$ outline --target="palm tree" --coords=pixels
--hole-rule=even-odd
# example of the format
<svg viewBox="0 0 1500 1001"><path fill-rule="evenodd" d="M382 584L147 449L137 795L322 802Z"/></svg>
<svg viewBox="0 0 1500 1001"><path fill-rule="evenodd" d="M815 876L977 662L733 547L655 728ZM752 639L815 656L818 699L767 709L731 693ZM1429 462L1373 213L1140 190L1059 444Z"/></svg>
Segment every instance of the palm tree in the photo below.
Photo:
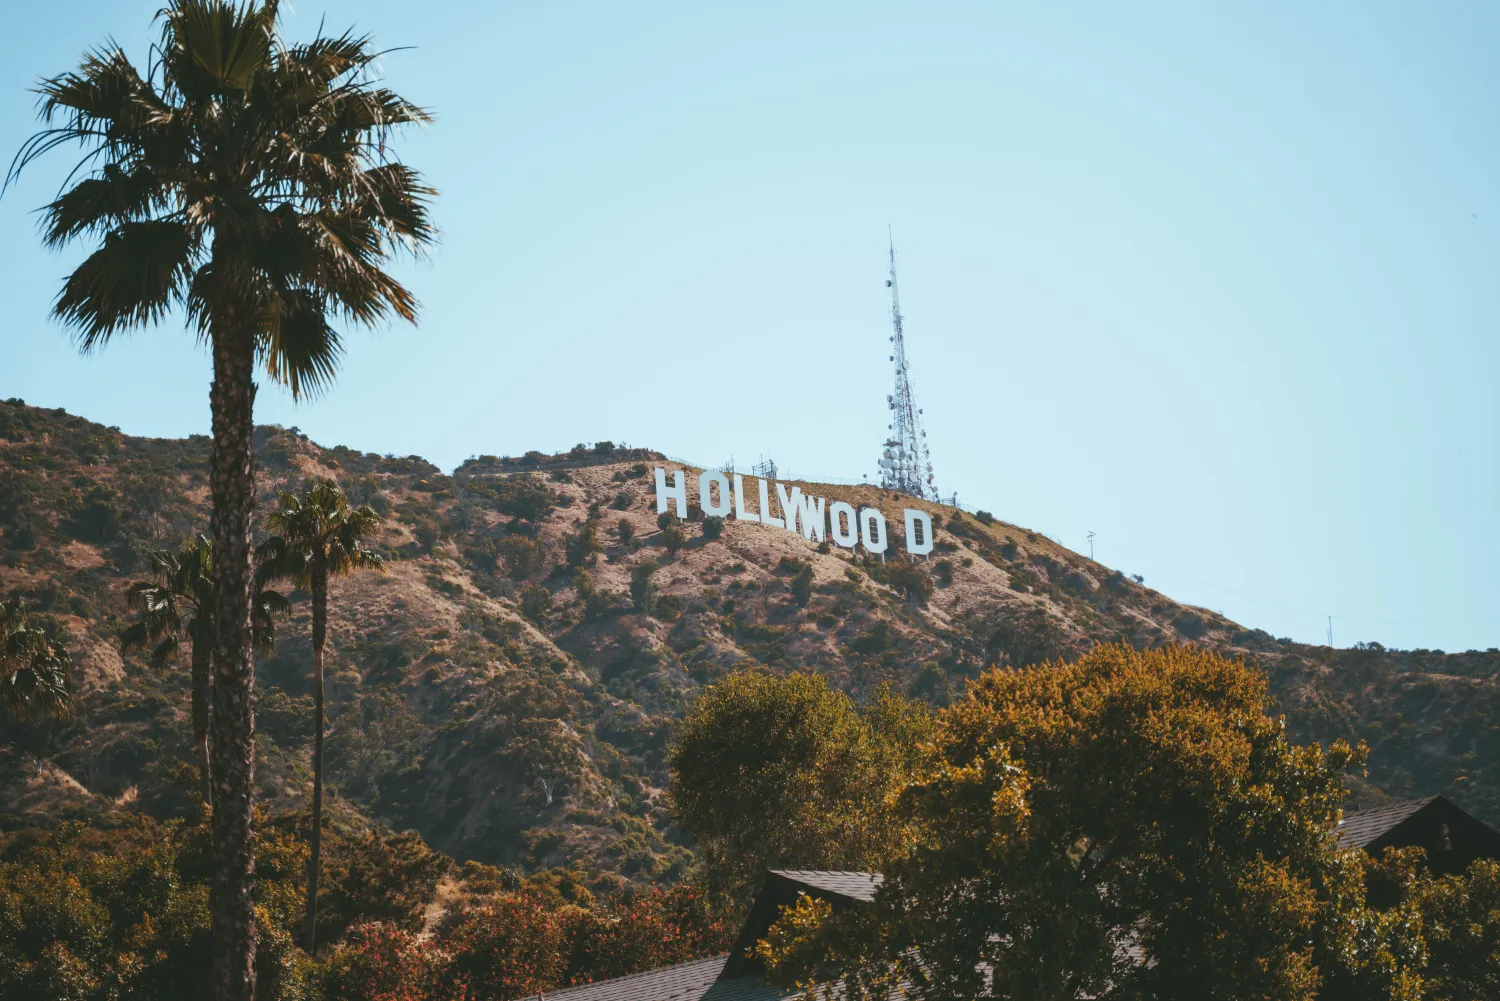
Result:
<svg viewBox="0 0 1500 1001"><path fill-rule="evenodd" d="M359 569L385 570L383 558L364 545L379 534L382 519L368 506L352 509L344 492L332 480L320 480L310 488L303 500L283 491L267 523L272 535L257 551L257 581L287 580L311 594L315 725L313 761L314 783L307 898L306 951L312 955L316 942L316 913L320 859L323 771L324 706L324 654L328 616L328 587L330 579L349 575Z"/></svg>
<svg viewBox="0 0 1500 1001"><path fill-rule="evenodd" d="M71 663L66 650L48 637L44 630L31 624L21 600L17 597L0 605L0 719L22 720L49 716L61 718L71 714L73 685Z"/></svg>
<svg viewBox="0 0 1500 1001"><path fill-rule="evenodd" d="M32 162L60 146L77 145L85 152L66 189L44 209L44 238L50 245L97 239L99 247L67 278L54 309L86 351L179 308L212 355L212 533L216 558L213 742L215 880L213 889L214 995L222 1001L254 997L253 662L251 638L251 518L255 501L252 441L257 366L298 398L330 384L343 344L330 316L365 325L396 317L415 321L415 299L382 266L400 248L419 254L435 237L426 210L433 191L392 155L389 141L398 127L430 120L428 114L375 81L376 51L367 37L347 33L290 46L278 36L278 0L168 0L158 19L162 31L144 76L113 42L87 54L79 68L40 85L42 129L21 147L6 178L7 186Z"/></svg>
<svg viewBox="0 0 1500 1001"><path fill-rule="evenodd" d="M211 768L208 736L212 684L211 669L214 640L214 610L217 602L213 584L213 551L211 540L202 534L184 542L176 553L164 549L150 552L154 578L133 583L127 592L127 603L142 614L140 620L120 633L122 650L151 648L150 663L159 668L176 659L184 636L191 642L192 715L195 747L200 771L200 791L203 803L212 803ZM252 608L252 636L256 652L269 653L274 645L274 614L288 608L285 598L275 591L256 587Z"/></svg>

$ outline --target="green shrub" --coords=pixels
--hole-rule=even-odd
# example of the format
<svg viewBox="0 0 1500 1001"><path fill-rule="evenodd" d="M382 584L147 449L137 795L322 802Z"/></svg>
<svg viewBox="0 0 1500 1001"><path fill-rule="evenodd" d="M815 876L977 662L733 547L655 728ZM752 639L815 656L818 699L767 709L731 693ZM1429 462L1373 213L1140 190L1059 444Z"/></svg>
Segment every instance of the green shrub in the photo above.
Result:
<svg viewBox="0 0 1500 1001"><path fill-rule="evenodd" d="M990 513L983 510L975 511L975 519L987 526L994 522L994 516Z"/></svg>
<svg viewBox="0 0 1500 1001"><path fill-rule="evenodd" d="M722 534L724 523L724 518L717 516L709 516L704 519L702 527L702 532L704 539L711 541L718 539Z"/></svg>
<svg viewBox="0 0 1500 1001"><path fill-rule="evenodd" d="M617 524L616 529L616 533L621 543L626 549L632 549L635 537L635 529L633 523L627 518L621 518Z"/></svg>
<svg viewBox="0 0 1500 1001"><path fill-rule="evenodd" d="M525 588L521 593L519 603L521 614L535 623L540 623L552 605L552 595L546 588L536 585L532 585Z"/></svg>
<svg viewBox="0 0 1500 1001"><path fill-rule="evenodd" d="M665 526L661 533L663 543L669 554L675 555L686 542L686 535L676 523Z"/></svg>
<svg viewBox="0 0 1500 1001"><path fill-rule="evenodd" d="M593 518L588 518L576 532L564 534L565 557L569 566L580 567L593 565L598 553L602 552L603 548L597 534L597 521Z"/></svg>
<svg viewBox="0 0 1500 1001"><path fill-rule="evenodd" d="M496 545L498 557L504 562L510 578L517 580L523 580L536 574L544 567L546 556L545 546L539 541L518 535L510 535L500 540Z"/></svg>
<svg viewBox="0 0 1500 1001"><path fill-rule="evenodd" d="M887 581L891 587L909 599L925 606L934 589L933 582L925 570L917 564L903 561L898 561L889 565L887 573Z"/></svg>
<svg viewBox="0 0 1500 1001"><path fill-rule="evenodd" d="M659 568L659 564L653 560L646 560L632 568L630 590L632 604L636 611L649 615L654 611L658 589L652 577Z"/></svg>
<svg viewBox="0 0 1500 1001"><path fill-rule="evenodd" d="M804 607L809 603L812 591L813 571L811 566L804 564L791 579L790 586L792 600L798 607Z"/></svg>
<svg viewBox="0 0 1500 1001"><path fill-rule="evenodd" d="M635 493L628 489L622 489L613 498L611 506L617 510L627 510L633 505L636 499Z"/></svg>

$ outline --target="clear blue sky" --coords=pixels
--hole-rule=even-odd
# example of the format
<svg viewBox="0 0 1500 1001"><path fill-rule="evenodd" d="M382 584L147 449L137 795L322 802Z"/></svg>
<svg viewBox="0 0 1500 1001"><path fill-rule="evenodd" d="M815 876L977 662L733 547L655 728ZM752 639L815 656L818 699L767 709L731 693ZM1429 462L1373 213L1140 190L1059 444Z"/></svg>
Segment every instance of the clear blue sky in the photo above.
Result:
<svg viewBox="0 0 1500 1001"><path fill-rule="evenodd" d="M325 399L299 406L272 389L262 393L258 420L299 426L322 443L425 456L448 468L472 454L550 450L605 437L711 463L769 453L793 472L848 477L874 471L888 393L885 226L894 225L914 376L942 489L1085 552L1093 529L1098 558L1168 593L1278 634L1321 643L1331 613L1336 641L1450 649L1500 646L1500 543L1492 516L1500 480L1500 345L1500 6L1493 3L1027 4L870 3L622 4L297 0L287 35L355 25L388 47L387 80L439 116L401 149L438 187L443 242L428 262L400 268L425 304L420 327L354 336L341 381ZM82 359L46 313L76 254L42 251L31 212L57 190L62 157L0 199L0 291L6 307L0 395L60 407L144 436L206 432L208 361L179 328L147 331ZM161 0L72 0L18 6L0 43L0 144L8 155L33 127L31 85L111 35L139 56Z"/></svg>

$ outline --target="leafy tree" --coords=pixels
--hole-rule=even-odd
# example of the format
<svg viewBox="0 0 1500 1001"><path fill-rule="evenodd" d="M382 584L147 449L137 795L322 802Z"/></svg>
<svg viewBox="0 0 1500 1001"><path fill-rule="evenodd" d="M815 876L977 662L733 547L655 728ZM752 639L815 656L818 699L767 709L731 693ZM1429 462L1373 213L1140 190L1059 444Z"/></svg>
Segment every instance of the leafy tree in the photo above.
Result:
<svg viewBox="0 0 1500 1001"><path fill-rule="evenodd" d="M1468 999L1500 997L1500 862L1484 859L1475 861L1465 874L1415 880L1410 892L1409 904L1420 917L1428 960L1424 973L1428 995L1434 1001L1464 1001Z"/></svg>
<svg viewBox="0 0 1500 1001"><path fill-rule="evenodd" d="M630 593L633 606L637 612L649 615L654 611L657 594L657 587L652 576L660 569L659 564L653 560L646 560L632 568L631 573Z"/></svg>
<svg viewBox="0 0 1500 1001"><path fill-rule="evenodd" d="M256 365L298 397L328 385L336 370L343 338L328 320L331 313L364 325L392 316L415 320L415 298L380 267L396 248L420 249L434 238L425 207L433 192L391 154L394 129L429 120L425 112L374 82L378 52L363 35L322 36L307 44L285 44L278 35L278 2L171 0L158 16L162 31L145 76L113 42L87 54L78 70L47 79L40 86L43 129L21 146L6 181L58 146L82 146L81 177L44 209L44 239L51 245L98 238L98 248L67 278L54 309L88 351L127 329L159 321L176 306L210 349L213 363L211 493L217 574L213 771L215 785L214 995L222 1000L253 997L255 987L254 844L252 839L253 759L250 529L254 505L253 412Z"/></svg>
<svg viewBox="0 0 1500 1001"><path fill-rule="evenodd" d="M191 709L195 749L198 761L201 801L212 802L209 721L212 692L212 657L215 640L213 618L216 605L212 541L201 535L182 543L178 551L152 550L148 555L154 574L151 580L134 582L127 591L127 604L140 613L140 619L119 634L123 651L150 649L150 664L159 668L176 659L184 637L191 643ZM252 606L252 635L257 652L269 654L274 646L274 616L290 607L282 594L257 585Z"/></svg>
<svg viewBox="0 0 1500 1001"><path fill-rule="evenodd" d="M724 523L724 518L716 515L706 516L703 522L702 530L704 539L711 541L718 539L722 534Z"/></svg>
<svg viewBox="0 0 1500 1001"><path fill-rule="evenodd" d="M970 697L941 714L932 762L902 794L903 813L920 831L915 849L887 867L875 909L862 916L832 917L804 904L765 950L779 977L796 981L842 981L850 997L869 997L894 974L912 978L912 997L994 996L1039 998L1314 999L1326 980L1367 956L1360 856L1340 848L1334 833L1348 768L1361 762L1362 750L1291 745L1269 708L1265 677L1241 664L1194 649L1169 648L1146 652L1106 645L1076 662L985 674L970 688ZM1410 973L1397 961L1374 996L1406 996Z"/></svg>
<svg viewBox="0 0 1500 1001"><path fill-rule="evenodd" d="M532 523L540 521L554 508L558 498L558 494L533 474L503 478L495 486L496 509L502 512Z"/></svg>
<svg viewBox="0 0 1500 1001"><path fill-rule="evenodd" d="M326 939L333 940L342 936L351 926L374 921L388 922L408 931L421 931L427 903L433 899L438 881L451 868L452 860L430 849L415 831L392 834L366 829L331 839L327 877L328 891L319 903L321 928Z"/></svg>
<svg viewBox="0 0 1500 1001"><path fill-rule="evenodd" d="M73 686L72 667L67 651L41 628L32 624L20 597L0 604L0 719L22 720L45 716L64 717L71 715Z"/></svg>
<svg viewBox="0 0 1500 1001"><path fill-rule="evenodd" d="M315 952L318 884L321 848L324 721L324 660L328 615L328 582L364 568L384 572L384 559L365 545L380 533L381 519L370 507L351 508L341 488L333 480L319 480L300 501L294 494L282 492L267 524L273 535L257 549L257 581L288 580L311 594L314 689L314 739L313 762L314 782L307 903L306 951Z"/></svg>
<svg viewBox="0 0 1500 1001"><path fill-rule="evenodd" d="M714 891L745 899L767 868L878 869L904 850L909 831L887 808L886 796L900 787L917 760L916 753L930 721L922 707L884 692L863 709L814 674L775 675L734 674L708 688L684 717L669 753L673 802L683 825L702 849Z"/></svg>

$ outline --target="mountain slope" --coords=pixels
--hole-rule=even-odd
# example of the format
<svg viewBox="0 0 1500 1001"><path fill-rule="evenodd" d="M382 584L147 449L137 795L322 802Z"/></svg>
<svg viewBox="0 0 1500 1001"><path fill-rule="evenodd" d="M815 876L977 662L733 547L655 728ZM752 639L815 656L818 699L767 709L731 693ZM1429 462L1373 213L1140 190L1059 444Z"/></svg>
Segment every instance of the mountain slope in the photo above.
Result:
<svg viewBox="0 0 1500 1001"><path fill-rule="evenodd" d="M454 857L539 869L558 866L599 890L626 880L672 880L691 858L666 809L664 757L674 721L697 690L732 669L815 670L861 697L884 684L942 702L985 666L1065 656L1097 641L1192 642L1247 656L1266 670L1299 740L1365 739L1373 746L1368 779L1354 790L1361 801L1444 792L1493 822L1500 817L1500 652L1334 650L1277 640L1204 609L1185 606L1025 529L932 505L937 551L914 567L897 557L881 564L767 525L728 521L715 541L689 522L683 547L671 554L657 522L651 470L683 468L645 450L621 451L606 443L556 456L472 459L449 476L423 460L320 447L292 429L260 428L256 440L262 498L325 475L386 516L387 575L364 574L333 585L329 659L331 804L338 822L411 828ZM154 671L117 648L129 582L146 573L145 552L206 529L208 439L137 439L71 415L0 402L0 595L22 594L67 641L79 671L81 716L76 722L4 733L0 753L0 826L10 828L134 809L167 816L185 810L192 797L185 668ZM269 809L303 810L310 782L308 596L293 595L293 614L280 624L276 653L259 664L259 785ZM884 509L894 536L910 500L872 488L803 484L808 493ZM647 560L658 562L649 614L632 607L632 573ZM591 517L602 549L583 575L567 566Z"/></svg>

